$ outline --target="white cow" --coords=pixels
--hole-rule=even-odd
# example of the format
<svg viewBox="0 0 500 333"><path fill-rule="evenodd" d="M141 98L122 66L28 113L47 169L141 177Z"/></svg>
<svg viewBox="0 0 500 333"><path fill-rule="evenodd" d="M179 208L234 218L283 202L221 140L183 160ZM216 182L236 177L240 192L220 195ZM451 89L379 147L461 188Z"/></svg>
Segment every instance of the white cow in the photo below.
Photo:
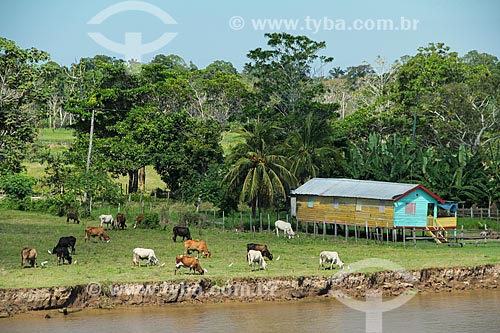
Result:
<svg viewBox="0 0 500 333"><path fill-rule="evenodd" d="M339 257L338 253L334 251L322 251L320 254L320 261L319 259L320 266L324 268L324 264L330 262L330 269L333 269L333 265L336 264L342 269L344 268L344 264Z"/></svg>
<svg viewBox="0 0 500 333"><path fill-rule="evenodd" d="M260 251L253 250L249 250L247 254L248 264L250 266L252 266L252 271L254 268L256 263L261 269L267 270L267 265Z"/></svg>
<svg viewBox="0 0 500 333"><path fill-rule="evenodd" d="M141 248L135 248L133 251L133 262L135 267L136 263L139 267L140 265L139 259L144 260L148 259L147 265L151 264L156 265L159 261L156 256L154 252L155 251L151 249Z"/></svg>
<svg viewBox="0 0 500 333"><path fill-rule="evenodd" d="M284 234L285 238L287 235L289 239L295 237L295 234L290 223L281 220L277 220L275 223L276 233L279 238L279 230L282 230Z"/></svg>
<svg viewBox="0 0 500 333"><path fill-rule="evenodd" d="M104 224L111 224L111 227L113 230L114 226L114 219L112 215L101 215L99 216L100 222L100 226L102 229L103 225Z"/></svg>

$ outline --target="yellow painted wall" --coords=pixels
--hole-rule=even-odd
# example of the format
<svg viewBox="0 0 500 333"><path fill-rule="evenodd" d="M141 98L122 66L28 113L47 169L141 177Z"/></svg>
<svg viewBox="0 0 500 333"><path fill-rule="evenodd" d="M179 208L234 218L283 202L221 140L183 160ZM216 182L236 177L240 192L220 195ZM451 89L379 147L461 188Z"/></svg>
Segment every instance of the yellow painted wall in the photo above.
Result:
<svg viewBox="0 0 500 333"><path fill-rule="evenodd" d="M392 201L384 201L385 205L385 212L380 212L381 200L367 199L343 198L323 197L313 196L313 208L309 207L309 196L297 196L297 219L302 222L311 221L334 223L332 222L342 223L364 225L368 222L368 226L373 227L377 226L382 227L393 227L394 209ZM338 200L338 208L335 207L335 200ZM357 211L357 205L361 209Z"/></svg>

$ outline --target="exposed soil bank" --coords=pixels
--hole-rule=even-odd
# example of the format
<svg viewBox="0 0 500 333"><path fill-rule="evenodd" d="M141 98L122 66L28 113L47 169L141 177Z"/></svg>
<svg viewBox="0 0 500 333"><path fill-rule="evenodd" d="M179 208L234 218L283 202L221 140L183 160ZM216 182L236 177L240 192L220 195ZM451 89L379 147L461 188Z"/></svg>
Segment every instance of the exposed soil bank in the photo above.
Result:
<svg viewBox="0 0 500 333"><path fill-rule="evenodd" d="M396 296L406 292L433 292L488 288L497 288L500 275L500 264L470 267L434 268L412 271L383 271L371 274L357 273L343 273L336 270L332 276L308 276L296 278L287 277L277 278L255 278L233 279L225 281L215 280L205 277L196 280L135 283L111 284L95 284L61 287L25 289L0 289L0 302L5 306L0 311L0 316L28 311L68 308L101 308L109 308L119 306L162 305L160 304L183 302L223 302L227 301L246 302L261 300L288 300L312 296L333 297L333 293L341 293L347 297L364 297L366 291L379 291L385 296Z"/></svg>

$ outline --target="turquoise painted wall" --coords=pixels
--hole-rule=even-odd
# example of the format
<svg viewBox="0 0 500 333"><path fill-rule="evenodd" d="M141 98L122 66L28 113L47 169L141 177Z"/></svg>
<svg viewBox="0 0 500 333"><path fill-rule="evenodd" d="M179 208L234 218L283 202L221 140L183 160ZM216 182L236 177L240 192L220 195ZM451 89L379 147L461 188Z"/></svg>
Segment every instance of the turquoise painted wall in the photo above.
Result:
<svg viewBox="0 0 500 333"><path fill-rule="evenodd" d="M437 200L431 196L426 192L419 188L398 201L394 203L394 227L419 227L424 228L427 223L427 218L428 204L433 202L436 208ZM415 203L415 214L406 214L406 203Z"/></svg>

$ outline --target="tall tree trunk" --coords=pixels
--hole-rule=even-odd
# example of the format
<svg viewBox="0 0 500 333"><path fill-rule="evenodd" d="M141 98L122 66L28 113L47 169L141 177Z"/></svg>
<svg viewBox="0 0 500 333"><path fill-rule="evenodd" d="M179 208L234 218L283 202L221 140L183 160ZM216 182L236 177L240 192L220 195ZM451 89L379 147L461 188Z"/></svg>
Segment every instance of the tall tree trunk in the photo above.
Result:
<svg viewBox="0 0 500 333"><path fill-rule="evenodd" d="M129 193L136 193L138 190L138 170L130 170L128 171L129 181Z"/></svg>
<svg viewBox="0 0 500 333"><path fill-rule="evenodd" d="M138 174L139 187L141 192L145 192L145 187L146 175L145 168L144 166L139 169Z"/></svg>

